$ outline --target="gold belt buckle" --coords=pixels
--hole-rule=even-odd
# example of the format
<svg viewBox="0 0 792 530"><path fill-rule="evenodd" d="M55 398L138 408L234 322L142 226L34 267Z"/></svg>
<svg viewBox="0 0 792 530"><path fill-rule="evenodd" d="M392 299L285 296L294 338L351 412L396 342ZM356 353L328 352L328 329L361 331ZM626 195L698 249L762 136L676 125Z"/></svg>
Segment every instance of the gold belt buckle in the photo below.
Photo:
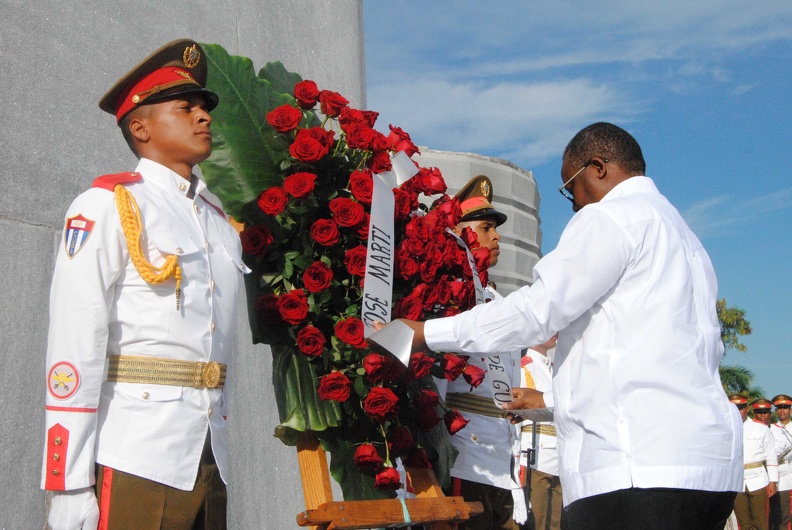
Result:
<svg viewBox="0 0 792 530"><path fill-rule="evenodd" d="M215 388L220 384L221 370L219 363L210 360L204 367L201 374L201 380L205 387L211 389Z"/></svg>

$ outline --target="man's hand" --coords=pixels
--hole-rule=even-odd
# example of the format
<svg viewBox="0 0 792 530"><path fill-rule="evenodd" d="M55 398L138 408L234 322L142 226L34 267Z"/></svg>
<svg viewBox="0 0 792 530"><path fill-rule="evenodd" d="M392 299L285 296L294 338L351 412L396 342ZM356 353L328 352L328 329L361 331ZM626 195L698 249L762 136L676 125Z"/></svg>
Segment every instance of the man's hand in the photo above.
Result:
<svg viewBox="0 0 792 530"><path fill-rule="evenodd" d="M48 517L48 523L52 530L96 530L98 525L99 513L96 496L92 487L88 487L75 490L65 491L53 491Z"/></svg>
<svg viewBox="0 0 792 530"><path fill-rule="evenodd" d="M428 348L425 341L424 330L424 322L414 321L402 318L397 319L412 329L413 333L412 347L411 348L412 352L426 351ZM378 331L384 328L387 324L375 321L372 326Z"/></svg>
<svg viewBox="0 0 792 530"><path fill-rule="evenodd" d="M768 497L775 495L778 491L776 482L770 482L767 487L767 491Z"/></svg>
<svg viewBox="0 0 792 530"><path fill-rule="evenodd" d="M546 407L543 397L543 393L534 389L524 388L512 388L512 395L515 400L503 404L503 409L508 410L533 409Z"/></svg>

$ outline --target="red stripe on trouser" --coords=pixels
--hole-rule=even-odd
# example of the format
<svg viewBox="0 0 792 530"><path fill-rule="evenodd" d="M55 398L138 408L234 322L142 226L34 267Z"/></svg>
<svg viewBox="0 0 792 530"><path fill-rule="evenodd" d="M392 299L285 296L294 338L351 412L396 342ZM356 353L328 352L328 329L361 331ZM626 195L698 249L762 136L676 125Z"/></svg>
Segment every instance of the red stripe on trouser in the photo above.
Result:
<svg viewBox="0 0 792 530"><path fill-rule="evenodd" d="M452 479L452 492L453 496L461 496L462 479L454 477Z"/></svg>
<svg viewBox="0 0 792 530"><path fill-rule="evenodd" d="M110 504L112 488L113 469L108 467L103 468L102 486L100 504L99 508L100 514L99 524L97 530L107 530L109 521Z"/></svg>

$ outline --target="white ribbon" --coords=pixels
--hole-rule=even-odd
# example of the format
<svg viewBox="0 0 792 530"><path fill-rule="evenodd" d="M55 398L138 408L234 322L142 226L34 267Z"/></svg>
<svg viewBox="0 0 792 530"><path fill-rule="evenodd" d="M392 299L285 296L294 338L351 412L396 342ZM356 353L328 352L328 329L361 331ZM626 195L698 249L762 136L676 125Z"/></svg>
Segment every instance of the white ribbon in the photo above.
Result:
<svg viewBox="0 0 792 530"><path fill-rule="evenodd" d="M391 157L392 171L373 175L373 188L363 297L361 311L361 318L365 325L364 334L366 338L375 333L373 325L374 321L391 322L395 247L394 219L395 203L393 188L407 181L419 171L407 155L401 151Z"/></svg>

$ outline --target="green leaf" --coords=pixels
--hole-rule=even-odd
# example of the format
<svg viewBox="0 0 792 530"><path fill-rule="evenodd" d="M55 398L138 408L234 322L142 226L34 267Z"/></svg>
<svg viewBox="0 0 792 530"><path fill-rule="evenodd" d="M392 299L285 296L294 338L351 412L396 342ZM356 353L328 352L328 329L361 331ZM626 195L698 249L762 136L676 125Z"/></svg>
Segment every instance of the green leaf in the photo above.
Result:
<svg viewBox="0 0 792 530"><path fill-rule="evenodd" d="M249 58L229 55L225 49L216 44L203 44L208 63L207 88L218 94L220 102L217 108L212 112L213 152L211 157L200 164L203 175L211 191L219 197L228 213L239 219L244 204L256 199L260 191L281 182L277 168L283 153L287 152L287 142L266 123L266 112L290 100L290 96L277 91L268 80L259 78L255 75L252 62Z"/></svg>

